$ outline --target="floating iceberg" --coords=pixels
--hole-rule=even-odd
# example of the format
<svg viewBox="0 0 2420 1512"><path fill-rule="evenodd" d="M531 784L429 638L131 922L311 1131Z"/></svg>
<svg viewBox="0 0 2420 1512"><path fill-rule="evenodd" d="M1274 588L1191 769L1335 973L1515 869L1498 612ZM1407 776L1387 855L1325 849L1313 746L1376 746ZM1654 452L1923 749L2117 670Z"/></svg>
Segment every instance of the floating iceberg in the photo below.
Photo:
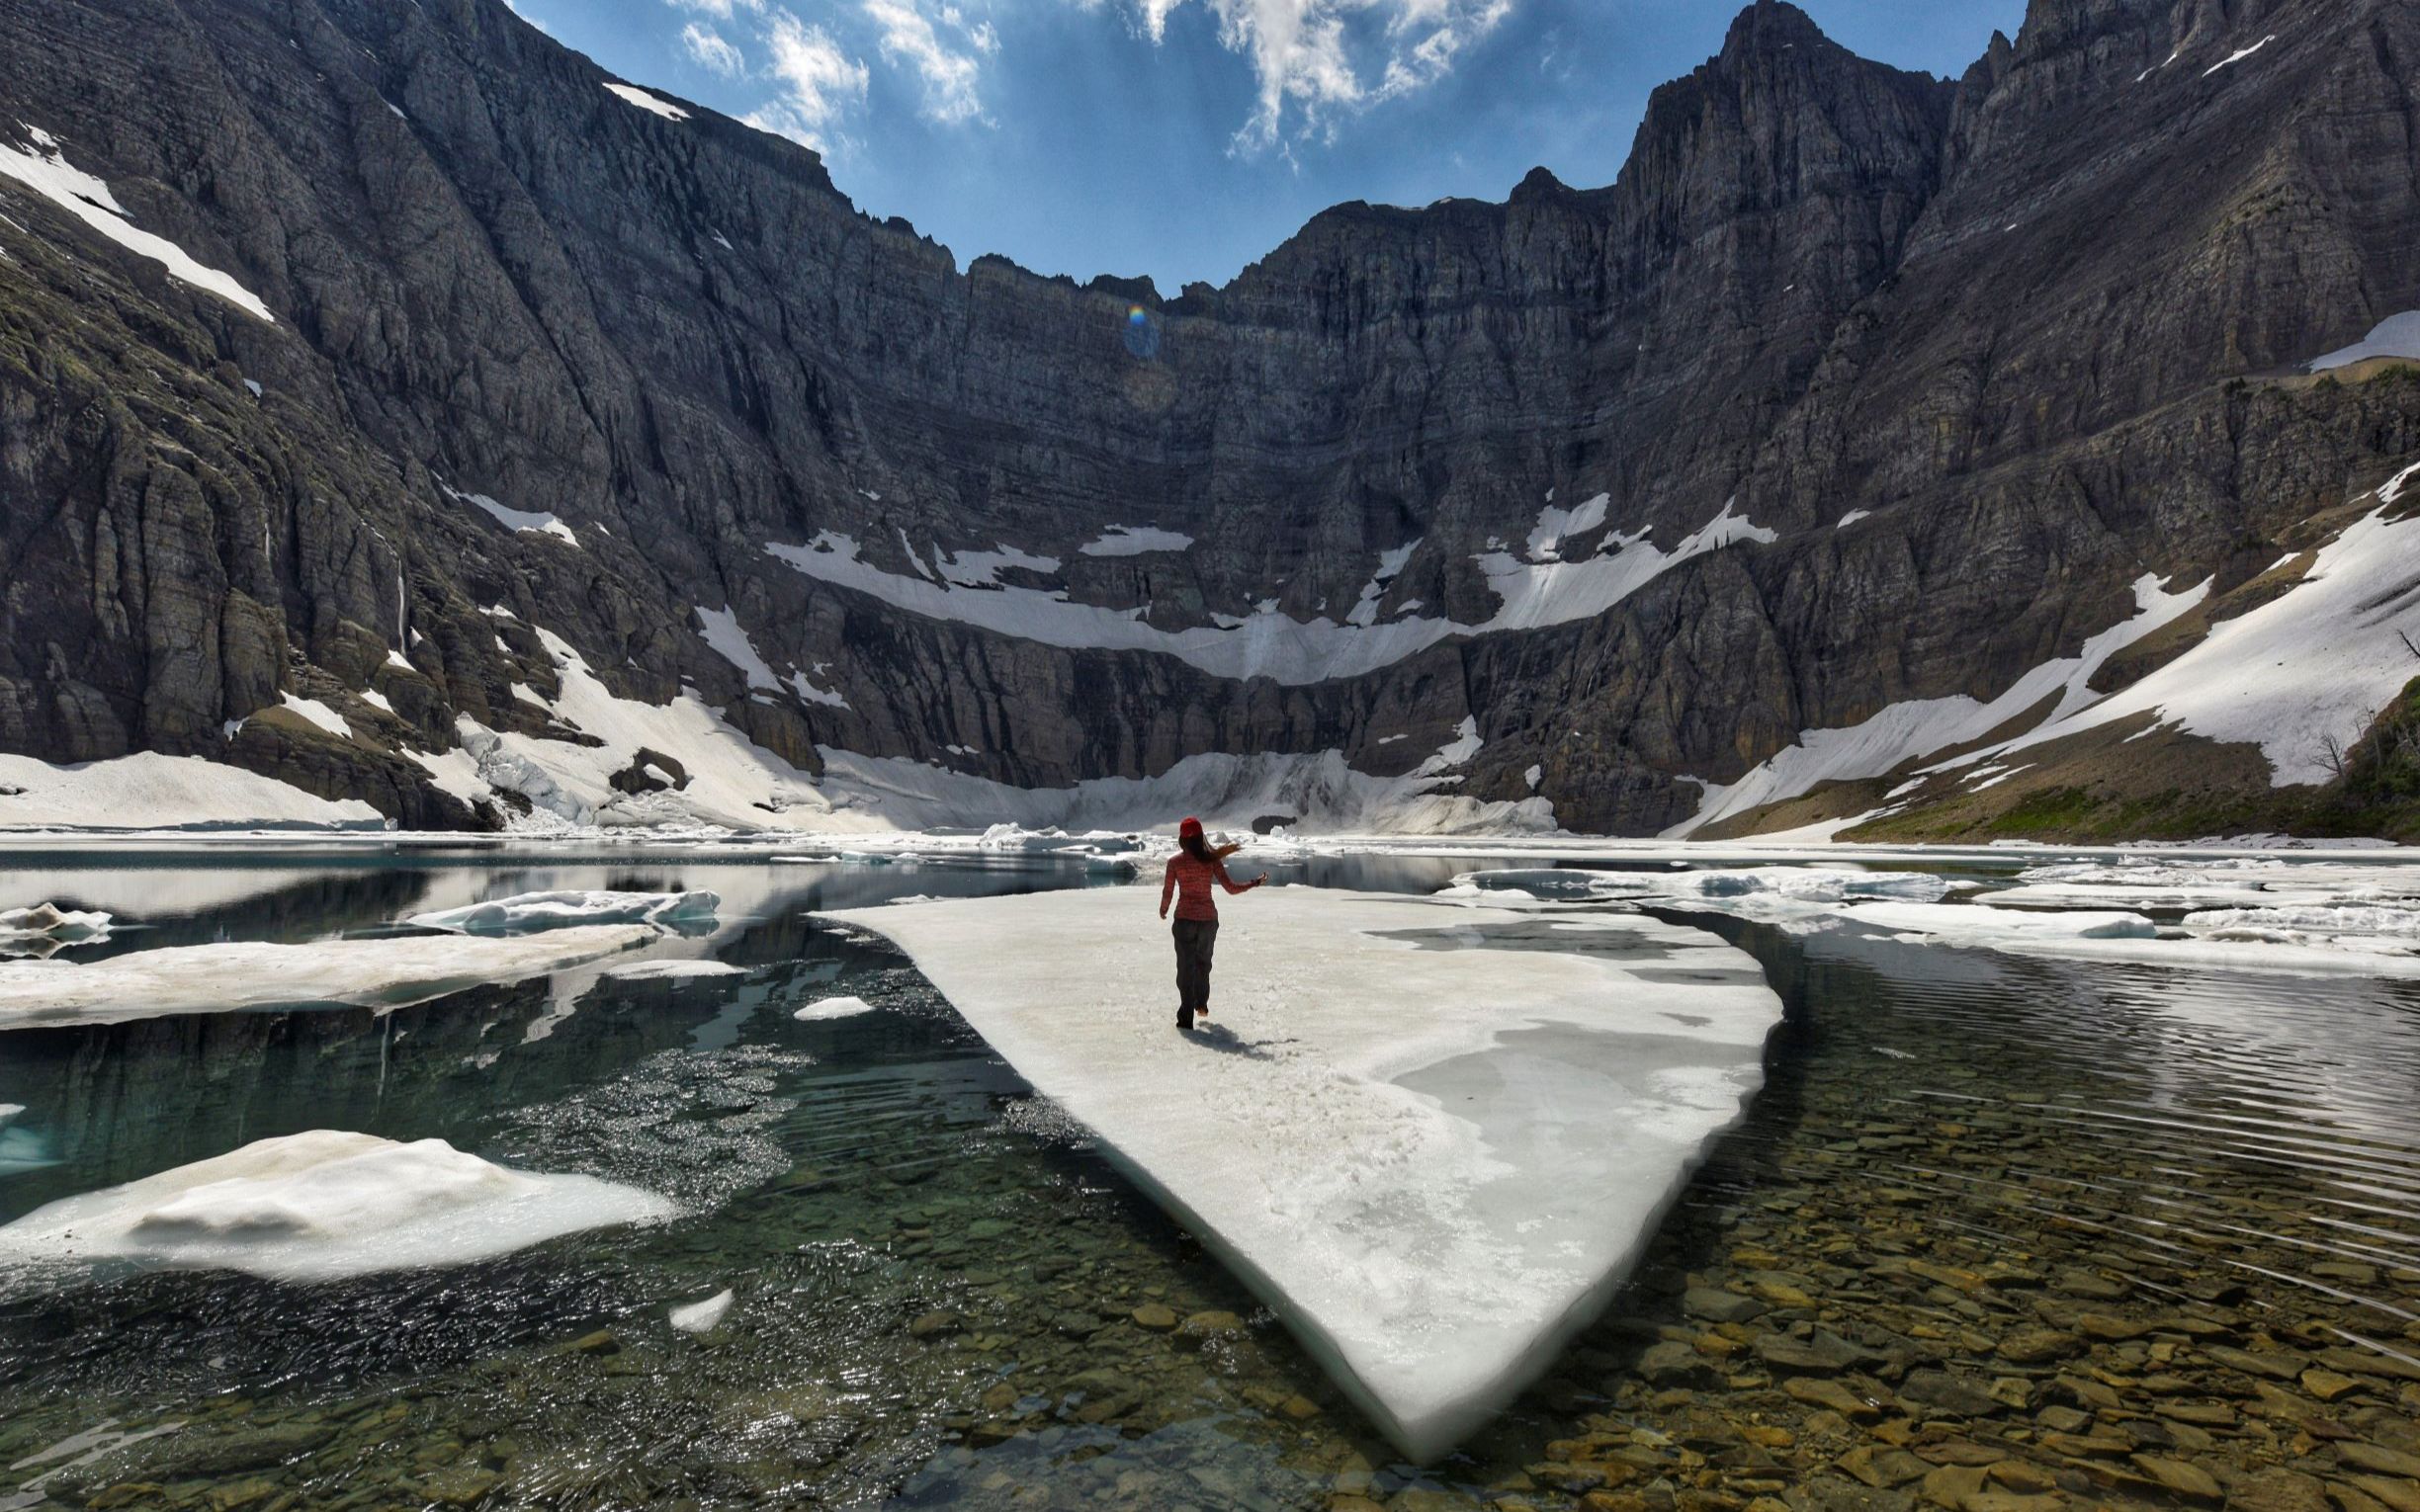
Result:
<svg viewBox="0 0 2420 1512"><path fill-rule="evenodd" d="M875 1011L875 1006L856 996L835 996L822 999L800 1008L793 1015L794 1019L804 1022L820 1022L859 1016Z"/></svg>
<svg viewBox="0 0 2420 1512"><path fill-rule="evenodd" d="M616 980L680 980L721 977L746 974L747 967L712 960L666 960L642 962L608 966L601 974Z"/></svg>
<svg viewBox="0 0 2420 1512"><path fill-rule="evenodd" d="M1706 1150L1762 1083L1763 1044L1782 1010L1752 959L1702 932L1624 912L1558 920L1484 906L1288 886L1231 904L1220 942L1212 1026L1188 1038L1174 1029L1170 954L1148 889L1101 888L856 911L829 916L892 939L1025 1079L1091 1130L1114 1158L1274 1308L1373 1421L1415 1458L1435 1457L1474 1429L1546 1368L1564 1343L1600 1310Z"/></svg>
<svg viewBox="0 0 2420 1512"><path fill-rule="evenodd" d="M734 1304L735 1293L727 1288L715 1296L697 1302L672 1308L668 1315L669 1324L678 1331L689 1333L706 1333L718 1326Z"/></svg>
<svg viewBox="0 0 2420 1512"><path fill-rule="evenodd" d="M84 965L61 960L0 962L0 1029L54 1022L114 1022L178 1014L312 1004L389 1007L425 1000L485 983L515 981L604 958L662 937L648 925L621 925L558 931L540 938L488 940L421 936L286 945L240 942L150 950Z"/></svg>
<svg viewBox="0 0 2420 1512"><path fill-rule="evenodd" d="M47 901L34 906L0 910L0 937L42 937L66 942L106 939L113 925L113 916L107 912L62 910Z"/></svg>
<svg viewBox="0 0 2420 1512"><path fill-rule="evenodd" d="M232 1269L278 1280L314 1281L397 1269L460 1264L500 1255L576 1230L669 1218L675 1205L652 1193L587 1176L530 1174L499 1167L433 1137L405 1144L363 1134L321 1130L252 1142L236 1150L123 1185L53 1202L0 1229L0 1264L127 1264L144 1268Z"/></svg>
<svg viewBox="0 0 2420 1512"><path fill-rule="evenodd" d="M720 904L720 895L708 890L669 893L564 890L526 893L465 906L411 915L404 922L423 928L461 934L491 936L514 935L581 925L640 923L671 927L712 921Z"/></svg>
<svg viewBox="0 0 2420 1512"><path fill-rule="evenodd" d="M1633 899L1683 908L1701 906L1724 912L1755 914L1773 904L1788 912L1793 905L1830 905L1860 898L1899 898L1930 902L1945 896L1953 887L1949 882L1929 873L1883 872L1830 866L1772 866L1751 868L1648 872L1578 869L1503 870L1464 874L1453 880L1456 887L1471 887L1480 896L1507 889L1539 898Z"/></svg>

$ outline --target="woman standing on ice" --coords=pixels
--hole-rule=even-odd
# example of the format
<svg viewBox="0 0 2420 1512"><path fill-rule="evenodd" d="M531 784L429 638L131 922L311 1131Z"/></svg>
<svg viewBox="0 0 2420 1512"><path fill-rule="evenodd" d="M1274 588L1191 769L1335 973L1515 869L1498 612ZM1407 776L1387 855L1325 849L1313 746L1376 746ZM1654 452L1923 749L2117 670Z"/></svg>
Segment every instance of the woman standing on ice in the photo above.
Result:
<svg viewBox="0 0 2420 1512"><path fill-rule="evenodd" d="M1173 935L1180 1001L1176 1023L1180 1030L1192 1030L1196 1014L1208 1018L1208 995L1218 918L1212 886L1214 882L1236 895L1266 883L1265 875L1239 885L1228 876L1222 860L1239 848L1231 845L1213 850L1206 841L1203 825L1197 817L1186 817L1179 826L1179 851L1167 863L1159 916L1167 920L1172 895L1176 901Z"/></svg>

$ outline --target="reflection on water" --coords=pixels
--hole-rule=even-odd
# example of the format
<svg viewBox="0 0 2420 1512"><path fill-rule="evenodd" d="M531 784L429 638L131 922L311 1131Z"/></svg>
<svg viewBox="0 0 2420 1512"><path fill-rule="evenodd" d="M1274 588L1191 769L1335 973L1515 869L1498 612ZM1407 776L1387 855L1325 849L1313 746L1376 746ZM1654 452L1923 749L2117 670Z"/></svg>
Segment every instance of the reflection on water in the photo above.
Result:
<svg viewBox="0 0 2420 1512"><path fill-rule="evenodd" d="M139 923L105 949L380 930L400 914L544 887L712 887L726 899L714 934L676 948L747 967L744 975L639 981L582 971L396 1010L210 1015L0 1034L0 1102L25 1106L0 1132L0 1221L51 1200L311 1127L446 1139L499 1161L628 1180L677 1197L688 1217L654 1229L591 1233L464 1269L294 1287L216 1273L126 1276L56 1292L0 1283L0 1505L697 1507L900 1501L909 1505L1466 1506L1743 1508L1768 1495L1794 1506L2164 1504L2172 1498L2400 1512L2420 1457L2420 993L2410 984L2243 978L2035 960L1674 913L1754 953L1789 1006L1764 1097L1716 1152L1607 1317L1505 1421L1444 1466L1401 1467L1251 1299L1013 1077L895 953L808 918L816 908L1087 883L1077 866L801 867L692 853L413 853L262 858L258 866L25 858L43 894ZM1353 857L1273 869L1280 881L1427 891L1473 863ZM737 1300L723 1326L695 1338L670 1329L666 1311L729 1288ZM803 1025L792 1009L845 991L883 1011ZM1138 933L1157 939L1153 892L1137 891Z"/></svg>

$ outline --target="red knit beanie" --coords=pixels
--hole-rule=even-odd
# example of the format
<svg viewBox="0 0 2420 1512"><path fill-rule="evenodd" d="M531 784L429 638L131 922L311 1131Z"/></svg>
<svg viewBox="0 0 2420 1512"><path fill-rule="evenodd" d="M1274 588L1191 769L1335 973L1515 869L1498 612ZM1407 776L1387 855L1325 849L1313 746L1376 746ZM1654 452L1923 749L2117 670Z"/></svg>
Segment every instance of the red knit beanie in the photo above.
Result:
<svg viewBox="0 0 2420 1512"><path fill-rule="evenodd" d="M1189 816L1182 820L1179 829L1180 838L1200 837L1204 832L1203 822L1197 817Z"/></svg>

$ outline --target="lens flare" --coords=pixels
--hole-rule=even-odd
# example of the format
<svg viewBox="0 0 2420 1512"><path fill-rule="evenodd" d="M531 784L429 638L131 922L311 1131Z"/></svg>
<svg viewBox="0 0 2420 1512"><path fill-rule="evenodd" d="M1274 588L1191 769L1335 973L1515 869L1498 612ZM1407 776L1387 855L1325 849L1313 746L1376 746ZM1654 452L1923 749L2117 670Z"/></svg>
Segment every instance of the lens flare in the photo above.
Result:
<svg viewBox="0 0 2420 1512"><path fill-rule="evenodd" d="M1160 331L1146 308L1139 305L1130 305L1123 334L1125 345L1130 354L1139 360L1149 361L1157 357L1160 347Z"/></svg>

